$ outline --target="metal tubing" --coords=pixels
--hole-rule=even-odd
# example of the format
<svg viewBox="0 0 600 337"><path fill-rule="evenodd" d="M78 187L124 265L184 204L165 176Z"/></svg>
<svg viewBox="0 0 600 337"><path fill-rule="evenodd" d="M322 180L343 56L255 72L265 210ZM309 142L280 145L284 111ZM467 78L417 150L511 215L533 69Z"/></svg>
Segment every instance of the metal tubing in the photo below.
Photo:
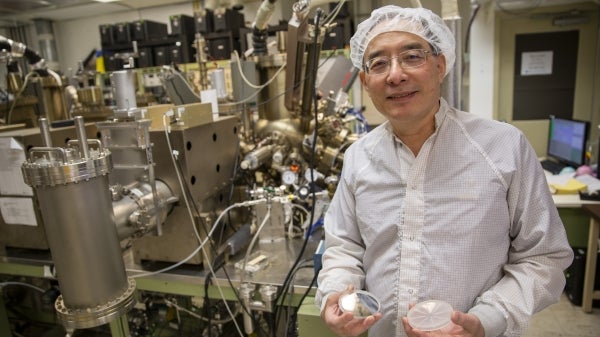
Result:
<svg viewBox="0 0 600 337"><path fill-rule="evenodd" d="M119 240L125 239L146 228L141 227L149 224L131 223L132 215L141 209L143 209L150 213L155 212L157 217L157 223L163 223L166 219L167 212L162 212L159 210L155 209L152 187L147 183L140 183L140 184L130 188L130 196L126 196L118 200L113 202L114 219L118 234ZM156 187L159 203L164 204L169 199L174 196L168 186L160 180L156 180Z"/></svg>
<svg viewBox="0 0 600 337"><path fill-rule="evenodd" d="M442 86L442 96L446 99L450 106L458 109L462 109L461 98L462 80L461 82L462 72L462 46L460 30L461 26L461 19L454 19L450 20L444 20L450 29L454 34L456 42L456 60L454 66L447 75Z"/></svg>
<svg viewBox="0 0 600 337"><path fill-rule="evenodd" d="M461 100L462 96L461 89L462 91L462 28L461 19L458 8L458 2L454 0L452 1L441 1L442 7L442 18L448 26L455 38L455 50L456 58L454 67L448 73L442 86L442 95L447 101L449 105L458 109L462 109L462 104Z"/></svg>
<svg viewBox="0 0 600 337"><path fill-rule="evenodd" d="M312 119L312 104L314 96L314 91L316 80L317 79L313 78L316 73L315 69L318 67L318 56L321 50L321 44L308 44L308 50L305 79L306 79L303 84L301 112L301 131L308 132L310 127L310 122Z"/></svg>
<svg viewBox="0 0 600 337"><path fill-rule="evenodd" d="M87 141L87 136L86 134L84 121L82 116L76 116L74 119L76 128L76 132L79 143L82 158L88 159L89 157L89 149Z"/></svg>
<svg viewBox="0 0 600 337"><path fill-rule="evenodd" d="M43 117L39 119L39 125L41 133L43 143L44 147L52 147L52 143L50 135L48 119Z"/></svg>
<svg viewBox="0 0 600 337"><path fill-rule="evenodd" d="M130 337L131 335L129 329L128 321L126 315L122 315L121 317L110 322L109 325L111 332L111 336L114 337Z"/></svg>
<svg viewBox="0 0 600 337"><path fill-rule="evenodd" d="M240 293L242 305L245 306L246 310L243 310L243 315L244 331L249 335L253 333L255 328L251 313L251 298L253 293L255 289L255 285L248 283L241 283L240 286L239 293Z"/></svg>

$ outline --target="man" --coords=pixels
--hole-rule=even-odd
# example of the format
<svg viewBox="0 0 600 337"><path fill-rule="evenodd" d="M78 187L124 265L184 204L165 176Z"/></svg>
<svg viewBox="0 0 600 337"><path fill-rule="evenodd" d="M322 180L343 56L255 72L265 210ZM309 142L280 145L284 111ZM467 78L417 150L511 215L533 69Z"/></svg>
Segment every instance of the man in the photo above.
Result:
<svg viewBox="0 0 600 337"><path fill-rule="evenodd" d="M326 246L316 299L323 319L332 331L342 336L356 336L369 329L369 336L519 336L524 332L533 314L558 300L565 285L563 270L572 262L573 254L534 150L520 131L508 124L482 118L451 108L440 95L440 85L454 63L455 41L450 31L439 17L427 9L386 6L374 11L370 18L361 23L351 41L351 58L355 66L361 69L360 80L376 108L387 118L386 122L357 141L346 151L341 179L325 219L325 236ZM452 320L445 328L432 332L423 332L411 327L406 318L409 307L429 299L445 301L453 307ZM370 291L381 303L381 312L361 319L342 311L338 305L340 295L352 288Z"/></svg>

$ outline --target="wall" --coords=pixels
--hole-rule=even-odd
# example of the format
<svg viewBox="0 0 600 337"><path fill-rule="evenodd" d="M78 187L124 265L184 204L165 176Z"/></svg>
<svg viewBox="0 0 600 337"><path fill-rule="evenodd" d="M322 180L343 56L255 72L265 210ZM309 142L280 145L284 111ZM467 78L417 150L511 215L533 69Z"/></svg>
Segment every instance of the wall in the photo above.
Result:
<svg viewBox="0 0 600 337"><path fill-rule="evenodd" d="M515 36L519 34L579 30L579 45L577 65L573 114L573 118L592 121L592 139L596 139L600 136L596 126L600 123L600 105L598 101L600 77L598 66L600 56L598 50L599 6L591 3L585 3L566 6L545 7L524 15L514 15L500 12L496 13L495 28L498 32L495 44L498 50L494 84L495 89L494 118L511 123L523 131L533 146L538 156L542 157L546 155L548 120L513 120L513 90L515 55ZM537 13L548 13L569 11L575 8L584 11L589 15L590 19L587 23L563 26L556 26L552 24L552 18L545 14L537 20L530 17Z"/></svg>

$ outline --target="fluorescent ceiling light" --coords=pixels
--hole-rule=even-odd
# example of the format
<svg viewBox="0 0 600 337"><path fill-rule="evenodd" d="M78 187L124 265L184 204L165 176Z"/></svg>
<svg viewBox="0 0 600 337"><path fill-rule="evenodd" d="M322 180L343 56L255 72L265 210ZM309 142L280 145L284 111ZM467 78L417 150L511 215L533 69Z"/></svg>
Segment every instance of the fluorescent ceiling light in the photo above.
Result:
<svg viewBox="0 0 600 337"><path fill-rule="evenodd" d="M121 1L119 0L94 0L94 1L102 3L107 3Z"/></svg>

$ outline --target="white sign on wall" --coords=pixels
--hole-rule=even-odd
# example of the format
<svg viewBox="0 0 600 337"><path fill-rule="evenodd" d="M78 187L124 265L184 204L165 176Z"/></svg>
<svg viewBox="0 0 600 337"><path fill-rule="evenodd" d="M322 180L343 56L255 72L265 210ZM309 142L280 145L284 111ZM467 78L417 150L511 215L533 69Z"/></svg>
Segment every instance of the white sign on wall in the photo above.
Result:
<svg viewBox="0 0 600 337"><path fill-rule="evenodd" d="M552 75L553 51L539 51L537 52L522 52L521 69L521 76L544 75Z"/></svg>

